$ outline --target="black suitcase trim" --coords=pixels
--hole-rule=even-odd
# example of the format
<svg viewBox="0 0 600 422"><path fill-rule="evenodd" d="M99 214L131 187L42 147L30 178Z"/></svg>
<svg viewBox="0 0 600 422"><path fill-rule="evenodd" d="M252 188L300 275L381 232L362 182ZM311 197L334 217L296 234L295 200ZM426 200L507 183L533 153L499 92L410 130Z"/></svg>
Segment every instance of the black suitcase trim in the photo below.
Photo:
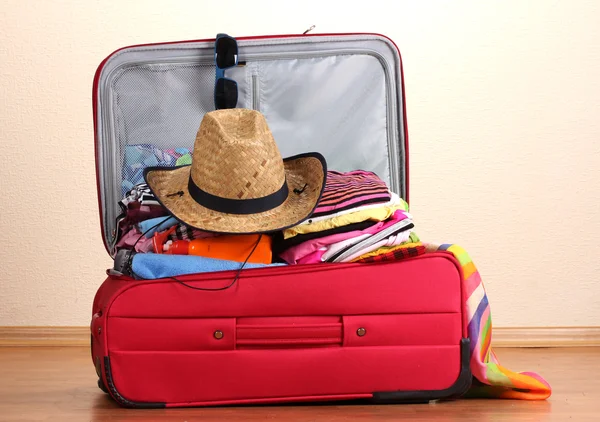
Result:
<svg viewBox="0 0 600 422"><path fill-rule="evenodd" d="M460 345L460 349L461 367L459 375L455 383L447 389L439 390L411 391L373 392L373 398L369 401L379 404L424 403L435 400L456 398L461 396L467 392L471 386L472 382L472 373L470 367L470 338L462 338Z"/></svg>
<svg viewBox="0 0 600 422"><path fill-rule="evenodd" d="M122 396L118 391L113 381L109 357L104 357L104 366L108 390L117 403L124 407L130 408L147 409L165 408L167 404L158 402L157 403L147 402L135 402L127 399ZM102 380L98 380L99 386L104 392L104 390L100 384Z"/></svg>

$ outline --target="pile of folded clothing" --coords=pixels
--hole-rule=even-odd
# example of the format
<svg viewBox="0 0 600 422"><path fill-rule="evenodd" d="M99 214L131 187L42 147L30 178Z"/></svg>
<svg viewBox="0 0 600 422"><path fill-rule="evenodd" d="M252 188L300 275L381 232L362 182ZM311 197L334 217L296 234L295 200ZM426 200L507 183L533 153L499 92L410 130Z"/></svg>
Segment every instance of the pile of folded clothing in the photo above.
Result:
<svg viewBox="0 0 600 422"><path fill-rule="evenodd" d="M361 170L345 172L329 170L323 192L317 206L309 218L297 225L262 237L256 246L258 235L235 235L214 233L193 228L175 219L157 200L147 184L141 183L133 187L119 203L122 213L117 222L119 237L116 242L115 250L133 250L146 256L136 258L137 268L136 274L143 278L154 278L195 273L236 269L247 258L246 268L254 268L267 265L286 265L351 262L369 262L400 259L425 253L414 230L413 218L408 211L408 204L396 194L390 191L385 182L372 172ZM248 255L255 245L254 252Z"/></svg>
<svg viewBox="0 0 600 422"><path fill-rule="evenodd" d="M116 221L117 231L116 248L115 252L121 249L133 249L137 252L147 253L152 252L162 253L162 244L160 252L153 249L157 240L168 241L190 240L214 236L213 234L189 227L177 221L157 200L147 184L141 183L132 188L118 204L122 211Z"/></svg>
<svg viewBox="0 0 600 422"><path fill-rule="evenodd" d="M233 109L210 112L204 116L193 147L204 152L194 160L191 151L185 148L162 149L150 144L129 145L125 149L122 172L124 197L119 203L122 212L117 220L113 255L123 252L132 265L133 275L142 278L152 278L271 265L364 262L397 259L422 253L407 203L389 189L385 182L372 172L360 169L344 172L328 169L325 158L318 152L303 153L283 160L262 114L253 110Z"/></svg>
<svg viewBox="0 0 600 422"><path fill-rule="evenodd" d="M247 258L246 268L256 268L268 265L279 266L283 264L272 262L271 239L268 235L259 240L258 235L234 235L214 233L193 228L177 220L158 201L146 183L140 183L132 188L119 203L122 212L117 219L117 236L113 251L115 255L120 251L132 251L136 253L132 269L135 277L151 279L189 274L238 269Z"/></svg>
<svg viewBox="0 0 600 422"><path fill-rule="evenodd" d="M298 225L274 234L273 253L280 260L288 264L304 264L346 262L359 262L380 255L393 254L395 250L407 248L407 244L418 242L418 238L413 230L414 226L412 217L408 212L408 204L396 194L390 191L385 182L372 172L360 170L345 172L331 171L327 173L326 185L316 208L310 217Z"/></svg>

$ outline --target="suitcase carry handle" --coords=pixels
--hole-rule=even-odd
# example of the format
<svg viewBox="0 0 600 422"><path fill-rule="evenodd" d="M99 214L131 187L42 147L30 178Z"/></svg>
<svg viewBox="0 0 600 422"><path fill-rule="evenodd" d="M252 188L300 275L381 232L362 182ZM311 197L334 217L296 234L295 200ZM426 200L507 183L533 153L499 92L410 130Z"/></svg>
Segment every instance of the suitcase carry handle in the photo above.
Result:
<svg viewBox="0 0 600 422"><path fill-rule="evenodd" d="M261 348L288 347L331 346L342 346L343 340L343 324L339 322L337 323L311 324L269 325L238 325L236 328L236 348Z"/></svg>

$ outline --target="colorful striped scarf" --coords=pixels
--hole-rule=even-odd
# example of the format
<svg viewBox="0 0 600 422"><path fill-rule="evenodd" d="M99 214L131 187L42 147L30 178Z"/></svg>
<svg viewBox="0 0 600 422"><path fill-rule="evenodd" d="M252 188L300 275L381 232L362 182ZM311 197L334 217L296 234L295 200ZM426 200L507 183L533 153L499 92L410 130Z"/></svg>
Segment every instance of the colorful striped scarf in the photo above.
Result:
<svg viewBox="0 0 600 422"><path fill-rule="evenodd" d="M551 395L551 387L540 375L530 372L513 372L500 364L491 346L492 334L492 324L490 307L480 274L466 251L458 245L446 244L441 245L417 241L408 243L390 249L375 251L356 258L353 262L375 262L401 259L405 259L425 253L443 252L452 254L460 264L463 275L463 288L466 299L466 308L468 324L467 331L470 342L470 366L473 376L473 382L471 387L464 397L536 400L545 400Z"/></svg>
<svg viewBox="0 0 600 422"><path fill-rule="evenodd" d="M533 400L543 400L551 396L551 387L540 375L530 372L513 372L500 364L491 346L492 334L492 324L490 307L480 274L466 251L458 245L450 244L435 245L425 243L426 253L430 253L444 251L452 254L459 261L463 274L463 288L465 292L468 323L468 333L471 343L471 356L470 365L474 379L473 385L465 397L476 397Z"/></svg>
<svg viewBox="0 0 600 422"><path fill-rule="evenodd" d="M380 248L362 255L350 261L351 262L367 263L395 261L409 258L419 256L425 253L425 246L421 243L411 243L410 238L408 241L400 245Z"/></svg>

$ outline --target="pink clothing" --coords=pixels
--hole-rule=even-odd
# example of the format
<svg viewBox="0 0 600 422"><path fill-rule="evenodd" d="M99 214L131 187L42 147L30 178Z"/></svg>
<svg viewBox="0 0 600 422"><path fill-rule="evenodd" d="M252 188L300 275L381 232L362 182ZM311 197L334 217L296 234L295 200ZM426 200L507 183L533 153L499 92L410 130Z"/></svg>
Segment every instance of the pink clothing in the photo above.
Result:
<svg viewBox="0 0 600 422"><path fill-rule="evenodd" d="M297 260L297 264L310 264L319 263L323 262L322 259L323 254L327 252L327 247L323 247Z"/></svg>
<svg viewBox="0 0 600 422"><path fill-rule="evenodd" d="M344 209L353 208L370 203L381 203L388 202L391 198L391 194L385 182L378 177L375 173L363 170L359 170L344 172L329 170L327 173L327 180L317 207L316 207L311 215L316 216L327 215Z"/></svg>
<svg viewBox="0 0 600 422"><path fill-rule="evenodd" d="M136 243L135 251L143 253L152 252L153 248L152 238L146 238L137 228L133 228L123 235L117 244L117 248L131 247Z"/></svg>
<svg viewBox="0 0 600 422"><path fill-rule="evenodd" d="M336 234L310 240L288 249L280 254L279 257L289 264L298 264L300 259L322 248L348 239L366 234L375 234L398 222L407 218L407 214L402 210L398 210L388 219L363 230L357 230L349 232Z"/></svg>

